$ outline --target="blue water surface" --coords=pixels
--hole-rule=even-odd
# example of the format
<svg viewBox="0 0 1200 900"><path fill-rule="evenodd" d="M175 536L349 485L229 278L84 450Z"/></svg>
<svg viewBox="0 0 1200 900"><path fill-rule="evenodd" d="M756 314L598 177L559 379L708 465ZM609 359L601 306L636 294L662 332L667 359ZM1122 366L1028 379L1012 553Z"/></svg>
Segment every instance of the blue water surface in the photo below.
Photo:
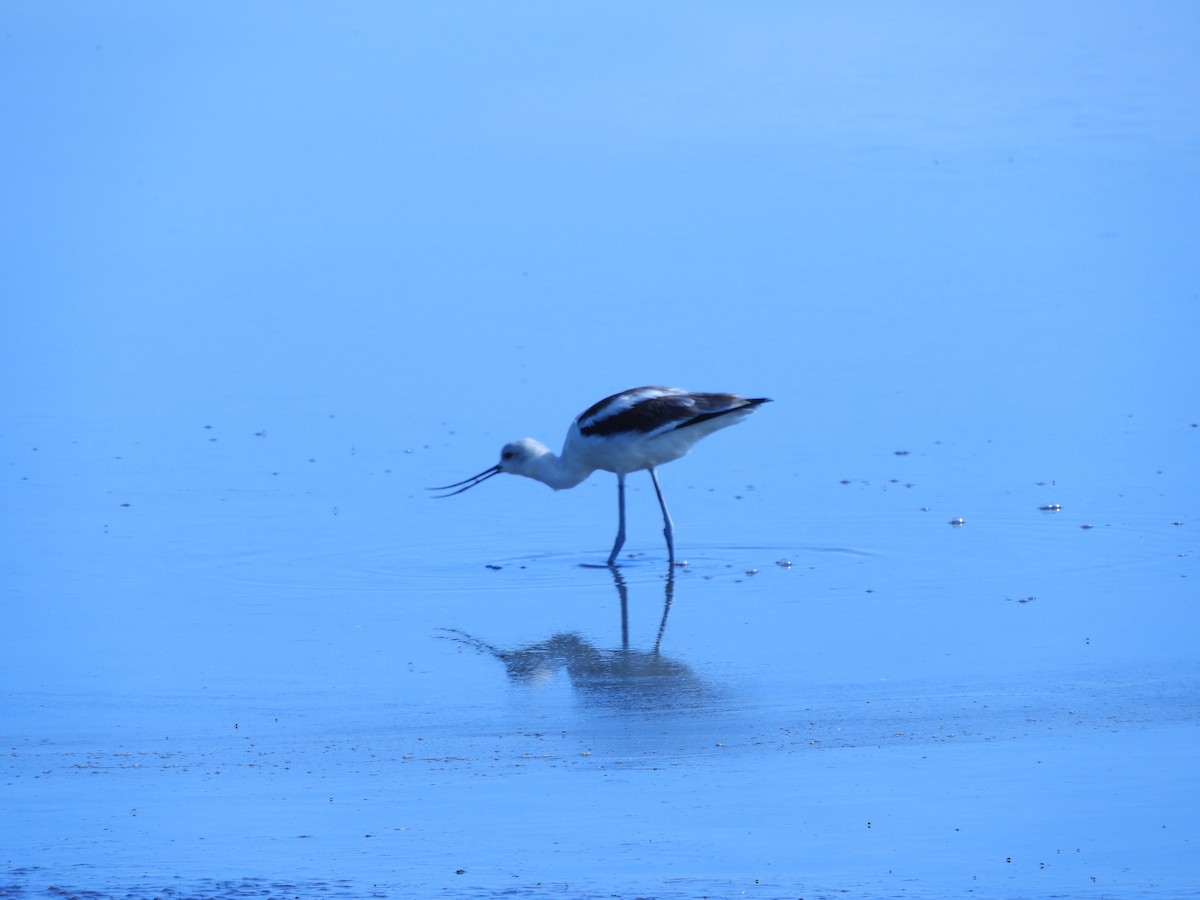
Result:
<svg viewBox="0 0 1200 900"><path fill-rule="evenodd" d="M1182 897L1197 894L1198 603L1200 257L1192 247L1200 200L1200 11L1188 3L940 4L352 4L9 4L0 33L2 299L0 738L0 896L361 896ZM616 528L615 479L603 472L568 493L507 477L444 501L426 491L492 466L503 442L529 434L556 448L573 416L603 396L643 383L771 397L775 402L661 471L682 564L669 570L650 479L630 475L628 551L617 571L602 568Z"/></svg>

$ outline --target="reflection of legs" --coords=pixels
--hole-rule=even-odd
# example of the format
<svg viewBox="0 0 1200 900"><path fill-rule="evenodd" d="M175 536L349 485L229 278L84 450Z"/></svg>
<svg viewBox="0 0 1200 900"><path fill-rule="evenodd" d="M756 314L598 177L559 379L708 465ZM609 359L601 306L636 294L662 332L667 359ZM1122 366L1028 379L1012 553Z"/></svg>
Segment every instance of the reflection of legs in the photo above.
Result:
<svg viewBox="0 0 1200 900"><path fill-rule="evenodd" d="M607 562L608 566L613 566L619 552L625 542L625 477L623 473L617 473L618 483L619 518L619 527L615 542Z"/></svg>
<svg viewBox="0 0 1200 900"><path fill-rule="evenodd" d="M670 566L668 570L664 591L664 606L662 619L658 631L654 646L654 654L659 653L674 595L674 566Z"/></svg>
<svg viewBox="0 0 1200 900"><path fill-rule="evenodd" d="M671 520L657 477L655 468L650 468L649 473L652 479L664 518L664 533L667 545L670 565L674 564L675 559L673 543L673 524Z"/></svg>
<svg viewBox="0 0 1200 900"><path fill-rule="evenodd" d="M628 589L625 581L617 566L609 566L617 589L620 601L621 621L622 649L627 651L629 647L628 606Z"/></svg>

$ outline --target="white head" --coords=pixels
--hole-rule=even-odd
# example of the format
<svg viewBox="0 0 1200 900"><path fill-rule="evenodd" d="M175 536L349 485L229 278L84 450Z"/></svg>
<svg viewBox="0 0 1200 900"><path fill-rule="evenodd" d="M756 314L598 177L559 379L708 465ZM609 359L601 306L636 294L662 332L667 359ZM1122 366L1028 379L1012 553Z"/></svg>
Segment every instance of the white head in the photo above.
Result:
<svg viewBox="0 0 1200 900"><path fill-rule="evenodd" d="M453 496L479 484L497 474L503 473L519 475L543 480L537 474L553 455L547 447L532 438L522 438L505 445L501 450L499 463L472 477L456 483L440 487L430 488L430 490L447 490L451 492L440 496Z"/></svg>
<svg viewBox="0 0 1200 900"><path fill-rule="evenodd" d="M505 445L500 451L500 461L497 467L500 472L528 477L533 477L530 473L539 467L539 462L552 452L544 445L533 438L521 438Z"/></svg>

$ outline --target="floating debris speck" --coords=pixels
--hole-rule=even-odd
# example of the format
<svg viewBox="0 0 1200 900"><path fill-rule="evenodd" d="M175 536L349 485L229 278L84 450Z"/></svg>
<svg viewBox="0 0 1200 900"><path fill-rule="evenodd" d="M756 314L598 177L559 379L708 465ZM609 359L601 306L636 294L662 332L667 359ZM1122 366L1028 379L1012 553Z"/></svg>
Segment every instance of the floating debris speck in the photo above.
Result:
<svg viewBox="0 0 1200 900"><path fill-rule="evenodd" d="M960 527L965 525L965 519L960 517L950 520L949 524L955 527Z"/></svg>
<svg viewBox="0 0 1200 900"><path fill-rule="evenodd" d="M1040 510L1046 512L1060 512L1062 508L1060 504L1055 503L1044 505L1039 507Z"/></svg>

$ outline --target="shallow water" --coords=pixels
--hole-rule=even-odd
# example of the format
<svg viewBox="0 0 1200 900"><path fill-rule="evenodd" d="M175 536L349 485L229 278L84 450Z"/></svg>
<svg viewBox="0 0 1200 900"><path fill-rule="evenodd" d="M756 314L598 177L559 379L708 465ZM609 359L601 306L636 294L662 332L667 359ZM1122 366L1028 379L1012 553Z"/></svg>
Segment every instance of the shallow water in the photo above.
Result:
<svg viewBox="0 0 1200 900"><path fill-rule="evenodd" d="M7 114L19 137L6 142L5 295L3 490L0 896L470 896L1194 896L1199 789L1193 756L1200 710L1196 593L1198 268L1189 240L1197 202L1195 11L1179 6L869 10L627 8L620 17L546 7L472 16L359 5L279 23L260 12L23 12L6 31ZM685 563L668 572L651 482L630 477L628 551L617 573L602 567L616 526L614 479L601 473L569 493L510 477L439 502L425 491L490 466L502 442L528 433L554 445L580 409L625 386L663 382L776 400L660 473Z"/></svg>

